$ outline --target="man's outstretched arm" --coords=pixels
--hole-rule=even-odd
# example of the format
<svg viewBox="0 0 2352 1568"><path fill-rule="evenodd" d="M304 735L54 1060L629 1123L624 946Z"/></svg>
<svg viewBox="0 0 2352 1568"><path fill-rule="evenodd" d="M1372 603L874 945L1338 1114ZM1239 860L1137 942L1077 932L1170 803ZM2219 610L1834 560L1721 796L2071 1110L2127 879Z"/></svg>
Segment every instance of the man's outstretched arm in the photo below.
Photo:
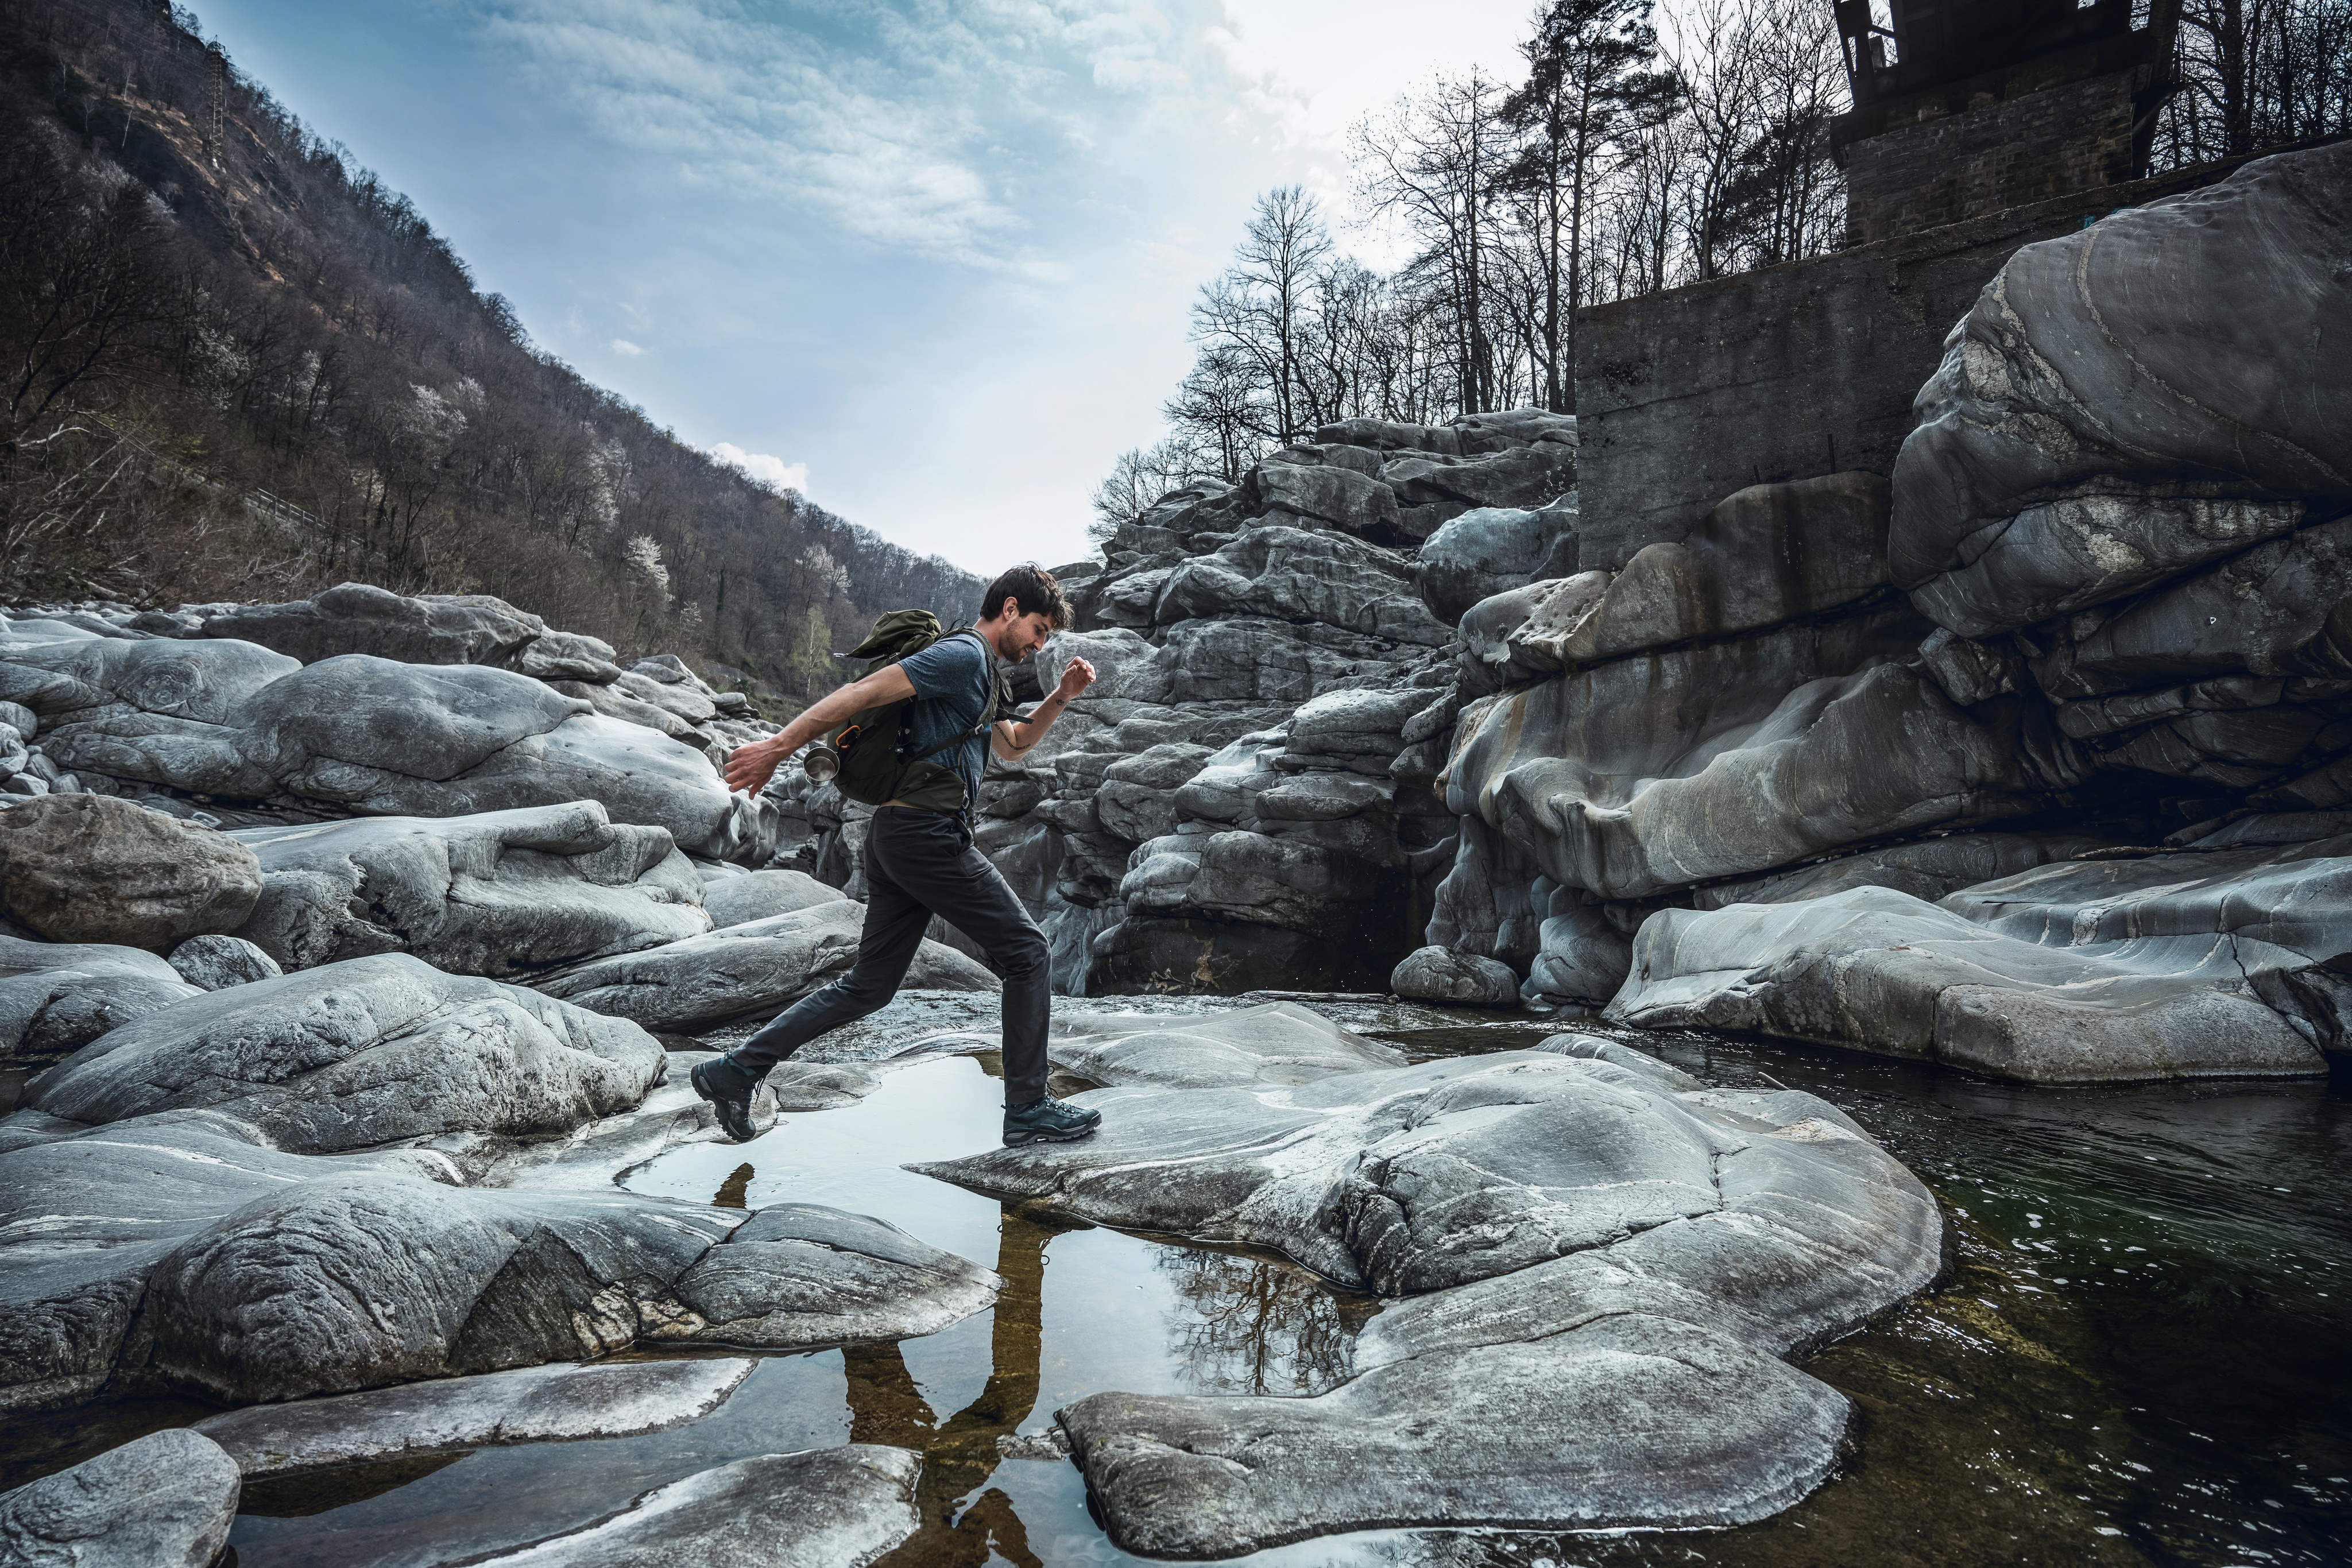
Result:
<svg viewBox="0 0 2352 1568"><path fill-rule="evenodd" d="M729 789L754 795L763 789L780 765L804 744L831 731L858 711L909 698L915 695L911 680L900 666L895 664L828 695L792 719L778 735L736 748L729 757L724 774Z"/></svg>
<svg viewBox="0 0 2352 1568"><path fill-rule="evenodd" d="M1024 720L1001 722L995 726L992 744L995 756L1008 761L1018 761L1041 741L1070 701L1086 690L1097 678L1093 665L1084 658L1073 658L1066 667L1055 689Z"/></svg>

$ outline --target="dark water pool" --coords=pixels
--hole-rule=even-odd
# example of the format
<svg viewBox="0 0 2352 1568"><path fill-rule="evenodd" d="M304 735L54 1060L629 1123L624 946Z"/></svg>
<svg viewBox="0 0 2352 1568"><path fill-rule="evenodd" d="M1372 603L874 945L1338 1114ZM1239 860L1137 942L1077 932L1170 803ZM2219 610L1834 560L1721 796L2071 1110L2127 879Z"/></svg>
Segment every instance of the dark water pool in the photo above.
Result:
<svg viewBox="0 0 2352 1568"><path fill-rule="evenodd" d="M1719 1038L1640 1036L1640 1044L1714 1082L1809 1088L1847 1109L1936 1189L1950 1218L1951 1270L1935 1291L1803 1361L1858 1406L1852 1451L1839 1477L1793 1511L1740 1531L1556 1537L1485 1532L1377 1532L1309 1542L1247 1560L1255 1564L1619 1564L2344 1563L2352 1552L2352 1084L2314 1083L2033 1091L1876 1059ZM876 1214L1000 1271L1007 1287L996 1312L899 1345L768 1358L723 1407L687 1428L641 1437L505 1448L252 1489L233 1538L240 1565L453 1563L607 1514L640 1490L747 1455L859 1439L922 1448L930 1522L892 1564L1125 1563L1091 1518L1077 1471L1041 1440L1057 1406L1095 1390L1311 1395L1349 1375L1354 1334L1375 1307L1276 1259L1091 1228L1046 1226L897 1166L990 1146L998 1100L982 1061L953 1056L898 1069L857 1106L789 1116L754 1145L690 1145L630 1175L633 1189L723 1203L821 1202ZM141 1430L196 1417L196 1406L151 1404L20 1424L11 1443L10 1484ZM1542 1032L1421 1017L1353 1019L1422 1054L1510 1048Z"/></svg>

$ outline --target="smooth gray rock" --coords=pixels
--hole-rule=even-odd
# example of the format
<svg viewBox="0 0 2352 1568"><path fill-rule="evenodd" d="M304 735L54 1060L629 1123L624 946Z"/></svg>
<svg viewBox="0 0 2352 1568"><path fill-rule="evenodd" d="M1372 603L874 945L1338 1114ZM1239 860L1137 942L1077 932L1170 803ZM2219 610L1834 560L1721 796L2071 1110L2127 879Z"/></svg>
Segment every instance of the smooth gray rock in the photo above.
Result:
<svg viewBox="0 0 2352 1568"><path fill-rule="evenodd" d="M1918 398L1919 421L1896 459L1890 565L1906 588L1965 564L1972 538L2018 514L2032 492L2096 477L2213 483L2221 495L2352 500L2352 441L2340 413L2352 395L2352 365L2338 350L2352 328L2352 298L2335 274L2352 235L2352 148L2340 145L2256 160L2216 185L2116 214L2075 235L2023 247L2007 262L1950 337L1942 363Z"/></svg>
<svg viewBox="0 0 2352 1568"><path fill-rule="evenodd" d="M21 1110L0 1124L0 1131L29 1134L24 1143L0 1142L0 1410L34 1410L78 1405L96 1396L110 1377L144 1300L148 1270L175 1246L250 1201L293 1187L317 1173L321 1163L268 1148L250 1126L214 1113L175 1113L92 1130ZM361 1156L360 1165L387 1172L399 1170L400 1161Z"/></svg>
<svg viewBox="0 0 2352 1568"><path fill-rule="evenodd" d="M1965 545L1968 564L1915 586L1911 601L1933 621L1963 637L1980 638L2021 629L2124 594L2294 530L2305 511L2300 501L2213 499L2092 492L2027 507L2004 525L1993 524Z"/></svg>
<svg viewBox="0 0 2352 1568"><path fill-rule="evenodd" d="M1531 961L1528 977L1519 994L1529 1002L1601 1007L1620 988L1631 966L1630 945L1599 909L1579 902L1572 891L1561 890L1547 899L1549 911L1538 924L1539 948Z"/></svg>
<svg viewBox="0 0 2352 1568"><path fill-rule="evenodd" d="M1275 519L1337 529L1381 543L1395 542L1398 519L1397 495L1378 478L1342 465L1324 463L1302 464L1269 459L1253 468L1245 477L1244 488Z"/></svg>
<svg viewBox="0 0 2352 1568"><path fill-rule="evenodd" d="M1886 587L1885 543L1889 502L1889 483L1877 474L1845 472L1790 483L1752 486L1719 502L1681 542L1647 545L1616 573L1592 612L1550 646L1559 664L1571 668L1700 639L1733 635L1843 608Z"/></svg>
<svg viewBox="0 0 2352 1568"><path fill-rule="evenodd" d="M384 952L406 952L448 973L505 977L698 936L709 930L701 880L662 828L613 823L601 802L589 800L457 817L386 817L315 825L240 830L230 835L258 858L263 885L253 915L238 932L290 970Z"/></svg>
<svg viewBox="0 0 2352 1568"><path fill-rule="evenodd" d="M172 949L166 959L169 965L185 982L202 990L214 991L280 976L284 970L267 952L250 941L234 936L210 935L189 937Z"/></svg>
<svg viewBox="0 0 2352 1568"><path fill-rule="evenodd" d="M1933 1059L2007 1078L2052 1083L2249 1075L2318 1075L2327 1069L2316 1044L2323 1008L2292 999L2293 977L2333 990L2315 959L2340 952L2342 859L2307 860L2259 870L2260 850L2239 854L2063 863L1953 895L1942 908L1885 888L1859 888L1790 904L1737 904L1709 913L1666 909L1645 922L1634 942L1633 972L1607 1015L1648 1028L1694 1026L1747 1030L1892 1055ZM2265 1002L2265 991L2288 1002L2289 1014Z"/></svg>
<svg viewBox="0 0 2352 1568"><path fill-rule="evenodd" d="M142 809L125 800L96 795L55 795L0 812L0 905L9 916L49 940L65 943L121 945L165 953L191 936L234 931L249 915L260 893L259 870L250 851L217 831Z"/></svg>
<svg viewBox="0 0 2352 1568"><path fill-rule="evenodd" d="M86 1046L26 1086L25 1107L85 1124L117 1122L167 1110L214 1109L247 1122L278 1147L299 1153L329 1153L452 1131L518 1134L562 1130L635 1104L664 1074L666 1052L643 1029L490 980L444 975L405 954L355 959L197 997L133 1020Z"/></svg>
<svg viewBox="0 0 2352 1568"><path fill-rule="evenodd" d="M1117 1547L1152 1556L1222 1558L1349 1530L1420 1526L1565 1529L1726 1527L1764 1518L1796 1502L1833 1470L1850 1409L1837 1391L1738 1341L1670 1320L1631 1314L1599 1320L1530 1343L1448 1350L1366 1373L1328 1394L1294 1399L1097 1394L1056 1413Z"/></svg>
<svg viewBox="0 0 2352 1568"><path fill-rule="evenodd" d="M1458 516L1433 532L1422 545L1416 573L1418 592L1439 624L1454 625L1472 605L1496 593L1525 587L1540 573L1557 529L1546 514L1504 507L1480 507Z"/></svg>
<svg viewBox="0 0 2352 1568"><path fill-rule="evenodd" d="M1291 622L1310 621L1380 638L1430 646L1443 645L1450 633L1415 596L1412 570L1400 555L1357 539L1281 526L1260 526L1212 553L1184 560L1167 578L1154 616L1162 625L1191 618L1259 616ZM1346 475L1344 469L1290 469L1297 474Z"/></svg>
<svg viewBox="0 0 2352 1568"><path fill-rule="evenodd" d="M1150 747L1107 768L1093 800L1097 818L1108 831L1139 843L1174 832L1179 823L1176 792L1190 780L1212 754L1208 747L1181 741L1171 741Z"/></svg>
<svg viewBox="0 0 2352 1568"><path fill-rule="evenodd" d="M466 1377L447 1378L287 1404L256 1406L208 1417L192 1429L224 1448L244 1477L286 1477L343 1466L498 1445L618 1437L671 1429L700 1418L719 1407L758 1365L749 1358L699 1358L586 1365L563 1363Z"/></svg>
<svg viewBox="0 0 2352 1568"><path fill-rule="evenodd" d="M1276 1249L1339 1282L1391 1295L1446 1288L1610 1242L1635 1229L1720 1208L1712 1166L1747 1135L1643 1076L1605 1062L1517 1052L1326 1077L1292 1086L1216 1089L1110 1088L1079 1098L1106 1115L1102 1128L1083 1144L1004 1150L908 1168L1097 1222Z"/></svg>
<svg viewBox="0 0 2352 1568"><path fill-rule="evenodd" d="M687 1031L734 1020L769 1015L838 976L854 964L866 915L865 905L837 896L834 901L726 928L658 948L598 960L533 982L541 992L596 1013L632 1020L649 1029ZM905 983L918 988L984 990L997 988L997 979L982 964L939 942L925 940Z"/></svg>
<svg viewBox="0 0 2352 1568"><path fill-rule="evenodd" d="M236 1514L242 1486L235 1465L216 1445L189 1431L167 1430L148 1435L0 1496L0 1559L21 1568L207 1568L221 1552Z"/></svg>
<svg viewBox="0 0 2352 1568"><path fill-rule="evenodd" d="M810 908L839 899L840 892L799 871L769 869L704 883L702 904L713 929L721 929Z"/></svg>
<svg viewBox="0 0 2352 1568"><path fill-rule="evenodd" d="M916 1498L921 1458L908 1449L860 1444L736 1460L645 1493L614 1518L488 1561L503 1568L639 1568L651 1562L683 1568L866 1568L915 1532L921 1521Z"/></svg>
<svg viewBox="0 0 2352 1568"><path fill-rule="evenodd" d="M0 647L0 695L38 713L44 750L65 767L226 799L261 800L278 789L238 726L245 705L276 681L300 669L296 661L254 644L233 640L125 642L89 637L79 641Z"/></svg>
<svg viewBox="0 0 2352 1568"><path fill-rule="evenodd" d="M787 1350L841 1343L894 1341L935 1333L993 1305L1003 1283L992 1271L927 1244L886 1221L819 1206L791 1204L763 1207L677 1280L670 1293L684 1311L649 1328L652 1339Z"/></svg>
<svg viewBox="0 0 2352 1568"><path fill-rule="evenodd" d="M298 1397L606 1354L684 1315L667 1289L745 1217L741 1212L653 1201L619 1192L487 1190L448 1186L407 1176L331 1169L235 1208L158 1259L148 1275L142 1379L235 1405Z"/></svg>
<svg viewBox="0 0 2352 1568"><path fill-rule="evenodd" d="M399 595L365 583L347 582L306 600L277 604L239 607L205 618L203 635L209 638L235 638L259 644L309 664L341 654L362 653L418 664L471 664L504 663L547 630L542 620L488 595Z"/></svg>
<svg viewBox="0 0 2352 1568"><path fill-rule="evenodd" d="M1493 959L1433 946L1417 949L1399 965L1391 977L1391 989L1401 998L1474 1007L1498 1008L1516 1007L1519 999L1519 978L1507 967Z"/></svg>
<svg viewBox="0 0 2352 1568"><path fill-rule="evenodd" d="M1905 661L1914 654L1922 625L1906 609L1888 608L1823 624L1798 623L1753 637L1621 660L1475 703L1465 710L1444 781L1445 804L1459 815L1478 815L1560 884L1622 900L1772 869L1840 847L1953 822L1984 822L2036 810L2054 792L2086 780L2092 768L2036 699L2004 698L1986 710L1959 710Z"/></svg>
<svg viewBox="0 0 2352 1568"><path fill-rule="evenodd" d="M1691 891L1691 906L1708 911L1737 904L1786 904L1818 898L1860 887L1884 887L1932 904L1962 888L2003 878L2103 846L2108 841L2089 833L1958 833L1850 854L1795 869L1712 884Z"/></svg>
<svg viewBox="0 0 2352 1568"><path fill-rule="evenodd" d="M1319 936L1339 936L1349 930L1381 887L1378 870L1359 859L1299 839L1271 838L1252 831L1173 834L1150 841L1137 848L1118 891L1129 916L1203 917L1280 927Z"/></svg>
<svg viewBox="0 0 2352 1568"><path fill-rule="evenodd" d="M1177 1088L1239 1087L1297 1084L1340 1073L1402 1066L1403 1053L1345 1030L1308 1009L1294 1003L1280 1002L1176 1018L1088 1013L1056 1019L1049 1038L1049 1056L1057 1066L1106 1085L1144 1084Z"/></svg>
<svg viewBox="0 0 2352 1568"><path fill-rule="evenodd" d="M0 936L0 1053L16 1061L47 1061L64 1057L110 1030L135 1019L199 994L167 961L142 949L117 946L58 944Z"/></svg>

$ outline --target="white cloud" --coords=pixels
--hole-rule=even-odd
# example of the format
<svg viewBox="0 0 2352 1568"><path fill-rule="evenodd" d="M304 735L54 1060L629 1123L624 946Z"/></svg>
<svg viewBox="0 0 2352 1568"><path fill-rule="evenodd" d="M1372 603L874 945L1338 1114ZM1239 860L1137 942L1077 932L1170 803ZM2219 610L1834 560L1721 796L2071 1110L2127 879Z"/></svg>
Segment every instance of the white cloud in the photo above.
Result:
<svg viewBox="0 0 2352 1568"><path fill-rule="evenodd" d="M609 347L613 351L627 358L636 358L645 354L646 350L640 346L625 339L616 338L611 340Z"/></svg>
<svg viewBox="0 0 2352 1568"><path fill-rule="evenodd" d="M806 493L808 465L804 462L789 464L772 455L751 453L730 443L719 442L709 448L709 455L741 470L754 478L785 488Z"/></svg>

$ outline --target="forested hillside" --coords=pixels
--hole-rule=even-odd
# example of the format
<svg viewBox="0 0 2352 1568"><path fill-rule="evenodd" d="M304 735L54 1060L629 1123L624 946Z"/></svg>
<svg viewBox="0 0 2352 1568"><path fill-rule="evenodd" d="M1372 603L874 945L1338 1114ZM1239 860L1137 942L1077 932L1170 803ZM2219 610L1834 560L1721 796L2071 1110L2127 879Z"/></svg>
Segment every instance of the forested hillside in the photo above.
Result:
<svg viewBox="0 0 2352 1568"><path fill-rule="evenodd" d="M0 0L0 355L8 402L0 444L0 586L15 595L89 596L156 602L289 599L352 578L404 591L488 592L632 653L664 649L749 672L795 696L832 685L833 661L878 610L913 603L967 616L981 584L939 558L923 558L706 455L530 342L501 296L487 292L411 203L297 120L204 40L196 16L153 0Z"/></svg>

